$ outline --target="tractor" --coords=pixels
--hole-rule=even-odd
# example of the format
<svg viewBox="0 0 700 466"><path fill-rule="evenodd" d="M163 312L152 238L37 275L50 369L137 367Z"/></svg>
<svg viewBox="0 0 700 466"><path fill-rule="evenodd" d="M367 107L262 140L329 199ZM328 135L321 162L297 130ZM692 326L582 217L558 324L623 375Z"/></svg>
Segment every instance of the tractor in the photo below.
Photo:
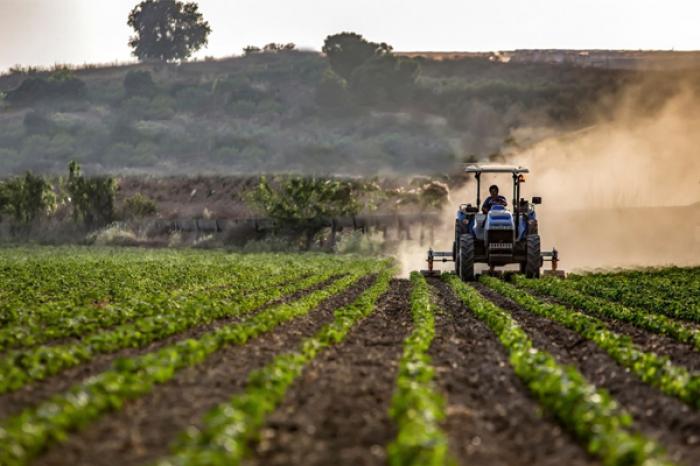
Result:
<svg viewBox="0 0 700 466"><path fill-rule="evenodd" d="M446 252L428 250L428 271L423 271L425 275L434 275L440 273L433 269L434 261L448 262L452 260L455 264L455 273L464 281L473 281L475 277L475 264L480 263L487 264L489 274L496 274L496 267L518 263L520 272L531 278L539 278L542 265L545 260L551 262L551 270L546 270L544 274L562 277L566 274L557 268L559 258L557 250L542 252L535 209L543 200L539 197L534 197L529 201L520 197L521 184L525 181L524 174L529 173L529 169L517 166L475 164L466 166L465 172L474 175L476 182L476 204L461 204L456 214L454 239L452 251ZM511 174L513 187L512 207L510 211L506 206L494 203L486 213L481 210L481 177L483 173L494 174Z"/></svg>

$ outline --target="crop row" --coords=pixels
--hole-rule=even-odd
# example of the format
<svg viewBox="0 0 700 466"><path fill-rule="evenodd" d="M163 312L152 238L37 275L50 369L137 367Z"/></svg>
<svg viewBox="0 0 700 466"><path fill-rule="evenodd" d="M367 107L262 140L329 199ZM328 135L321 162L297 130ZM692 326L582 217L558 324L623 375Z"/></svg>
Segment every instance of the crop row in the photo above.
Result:
<svg viewBox="0 0 700 466"><path fill-rule="evenodd" d="M81 258L82 263L59 256L47 260L53 267L40 263L33 256L29 266L21 262L21 267L11 264L5 266L4 278L16 288L0 301L0 311L3 315L2 322L19 327L44 325L48 328L72 319L79 320L89 318L95 320L122 310L149 298L169 299L171 294L212 286L243 282L252 275L269 276L296 270L314 271L314 265L327 264L329 260L313 256L303 259L289 255L274 256L268 255L225 255L215 254L207 256L187 254L189 261L182 264L182 258L171 258L169 254L152 256L148 255L141 261L134 261L130 254L120 253L111 260L95 264L91 257ZM56 298L49 290L63 288L63 294Z"/></svg>
<svg viewBox="0 0 700 466"><path fill-rule="evenodd" d="M603 322L596 318L557 304L543 303L533 296L513 286L495 278L484 276L480 277L483 283L533 313L555 321L574 331L583 337L595 343L621 365L632 371L643 381L659 389L668 395L674 396L696 408L700 408L700 376L689 372L686 368L672 364L668 358L649 352L644 352L631 342L628 337L609 330Z"/></svg>
<svg viewBox="0 0 700 466"><path fill-rule="evenodd" d="M188 302L206 294L213 300L218 296L234 293L254 291L258 289L259 284L246 289L252 278L258 280L251 282L273 287L297 280L304 274L305 269L281 269L266 276L264 270L250 269L251 274L244 280L240 277L240 268L234 274L224 270L212 277L210 283L201 285L198 281L195 285L182 288L172 292L161 291L144 294L138 293L119 305L109 305L97 312L94 303L60 310L53 315L44 312L39 316L35 314L28 318L24 318L21 324L8 325L0 330L0 352L9 348L18 348L34 346L54 339L83 336L99 330L128 322L138 318L142 319L168 313L168 310L186 307Z"/></svg>
<svg viewBox="0 0 700 466"><path fill-rule="evenodd" d="M434 319L435 306L431 303L428 285L421 274L413 272L411 276L412 289L410 297L411 310L413 321L413 331L405 340L398 376L390 410L390 414L398 429L397 438L388 446L388 456L390 465L441 465L448 464L448 452L447 437L438 424L445 418L443 397L434 389L434 371L427 353L430 347L435 334Z"/></svg>
<svg viewBox="0 0 700 466"><path fill-rule="evenodd" d="M326 325L313 336L306 339L302 342L298 351L276 356L271 363L249 375L245 390L228 401L218 406L204 416L201 429L192 429L183 433L182 439L173 446L173 454L156 463L160 466L182 465L195 466L200 465L219 466L240 464L246 453L246 446L256 435L268 414L273 411L282 400L287 390L309 362L313 360L323 348L340 343L356 323L374 310L376 301L388 288L394 270L383 270L372 286L364 291L353 303L335 310L333 321Z"/></svg>
<svg viewBox="0 0 700 466"><path fill-rule="evenodd" d="M560 365L552 355L534 347L530 339L509 314L483 297L473 288L463 283L452 274L445 279L465 305L496 334L509 353L509 360L516 374L546 409L550 412L572 433L585 444L590 453L601 458L604 465L637 465L652 466L671 465L664 458L660 447L651 440L632 431L632 420L630 415L622 410L606 391L597 388L574 368Z"/></svg>
<svg viewBox="0 0 700 466"><path fill-rule="evenodd" d="M657 271L635 271L612 274L595 274L579 276L573 275L569 281L570 286L584 293L610 300L629 306L644 309L672 317L700 323L700 268L671 268Z"/></svg>
<svg viewBox="0 0 700 466"><path fill-rule="evenodd" d="M111 329L93 334L72 343L52 346L42 346L25 350L9 351L0 361L0 374L4 375L0 383L0 393L15 390L32 381L42 380L65 369L88 361L98 354L107 353L130 347L142 347L152 342L203 324L224 318L238 316L291 293L311 287L328 279L337 272L337 268L329 266L327 270L299 282L267 288L267 284L262 277L251 277L251 281L230 289L220 289L220 294L198 295L171 310L164 309L163 313L138 319ZM257 286L260 291L248 293L248 289ZM356 267L362 269L368 265L358 262Z"/></svg>
<svg viewBox="0 0 700 466"><path fill-rule="evenodd" d="M135 295L175 289L195 282L206 283L211 273L217 269L231 267L224 257L179 257L174 254L121 252L107 255L104 251L88 253L76 248L60 248L55 250L49 249L53 253L29 251L17 258L13 250L3 250L0 254L3 264L0 268L0 321L7 323L30 317L35 318L44 314L50 316L60 310L95 303L118 303Z"/></svg>
<svg viewBox="0 0 700 466"><path fill-rule="evenodd" d="M576 291L567 283L560 280L552 279L532 280L517 275L514 279L516 286L548 295L570 306L588 311L590 313L603 317L624 321L653 332L665 335L684 343L694 345L696 349L700 349L700 331L685 324L661 314L646 312L642 310L630 308L619 303L595 297Z"/></svg>
<svg viewBox="0 0 700 466"><path fill-rule="evenodd" d="M365 274L375 271L379 265L375 263L358 266L355 270L324 288L308 294L295 301L271 306L237 323L228 324L194 339L187 339L140 356L118 359L110 369L73 387L68 391L8 419L0 425L0 464L11 466L25 464L50 444L64 439L71 430L84 426L108 411L120 408L125 401L141 396L151 391L155 385L163 383L173 378L181 369L201 362L214 352L227 345L244 344L250 339L269 331L284 322L307 313L326 299L345 290Z"/></svg>

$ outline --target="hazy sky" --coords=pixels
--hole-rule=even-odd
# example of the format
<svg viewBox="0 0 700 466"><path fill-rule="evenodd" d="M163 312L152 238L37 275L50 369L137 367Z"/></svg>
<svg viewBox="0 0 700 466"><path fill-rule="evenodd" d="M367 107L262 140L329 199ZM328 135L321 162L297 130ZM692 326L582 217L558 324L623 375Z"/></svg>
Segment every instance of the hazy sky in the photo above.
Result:
<svg viewBox="0 0 700 466"><path fill-rule="evenodd" d="M521 48L603 48L700 50L700 3L696 0L523 0L434 0L428 1L400 0L199 0L200 9L213 28L207 49L200 51L197 56L226 56L239 53L246 44L263 45L269 42L293 42L301 47L319 49L326 35L346 30L357 32L372 40L389 42L398 50L434 50L485 51ZM15 64L30 65L122 61L131 59L127 41L131 31L126 24L127 14L138 0L0 0L0 72Z"/></svg>

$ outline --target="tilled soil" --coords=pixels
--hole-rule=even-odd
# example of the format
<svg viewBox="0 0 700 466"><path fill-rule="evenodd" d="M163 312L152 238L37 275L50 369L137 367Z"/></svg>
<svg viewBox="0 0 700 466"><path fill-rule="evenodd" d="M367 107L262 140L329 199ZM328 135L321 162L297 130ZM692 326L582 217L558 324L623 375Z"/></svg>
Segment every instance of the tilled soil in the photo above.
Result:
<svg viewBox="0 0 700 466"><path fill-rule="evenodd" d="M168 447L180 432L190 426L197 425L204 414L218 404L227 400L244 386L249 372L266 364L278 353L295 347L303 338L312 334L332 319L334 309L351 302L374 280L374 276L367 276L344 292L326 300L317 308L305 316L286 322L273 331L256 338L241 346L232 345L219 350L202 363L182 370L171 380L162 385L156 386L152 392L143 397L127 402L120 411L106 415L70 437L66 443L57 445L36 461L36 465L127 465L147 463L168 452Z"/></svg>
<svg viewBox="0 0 700 466"><path fill-rule="evenodd" d="M396 437L395 428L389 419L388 412L403 348L402 343L412 327L409 301L410 283L406 280L393 280L390 289L380 300L375 311L352 330L343 343L327 349L313 361L291 388L279 409L270 416L262 432L260 443L254 446L253 457L247 463L251 465L378 465L386 463L385 447Z"/></svg>
<svg viewBox="0 0 700 466"><path fill-rule="evenodd" d="M133 357L148 353L188 338L196 338L219 327L231 324L243 318L248 317L265 308L278 304L295 300L306 294L324 287L337 278L337 276L309 288L292 294L267 304L254 311L238 316L220 319L208 324L197 326L180 333L153 342L146 346L139 348L125 348L116 352L107 354L99 354L86 363L65 370L42 381L32 382L16 391L0 396L0 419L14 415L27 408L67 390L74 385L90 377L109 369L112 363L118 358Z"/></svg>
<svg viewBox="0 0 700 466"><path fill-rule="evenodd" d="M700 352L692 345L680 342L668 336L655 333L619 320L599 316L582 309L575 308L581 312L592 316L605 322L609 329L617 333L629 336L633 342L643 350L647 352L653 352L667 357L675 364L683 366L692 371L700 371ZM534 293L539 298L543 301L561 304L571 308L553 298ZM688 325L684 321L682 325Z"/></svg>
<svg viewBox="0 0 700 466"><path fill-rule="evenodd" d="M536 346L553 354L560 362L576 366L590 382L606 390L633 416L635 427L664 446L672 460L688 466L700 465L700 413L675 398L667 396L643 382L634 375L611 359L605 352L592 342L584 339L574 332L548 319L537 316L521 308L511 301L481 285L476 285L483 295L504 309L508 310L528 334Z"/></svg>
<svg viewBox="0 0 700 466"><path fill-rule="evenodd" d="M494 334L457 299L447 285L439 280L429 281L437 290L439 307L443 310L436 317L436 336L430 352L437 373L436 380L447 401L447 418L443 426L447 433L452 456L464 465L501 466L535 465L539 466L582 465L601 464L588 455L582 447L552 419L542 413L536 400L531 398L526 388L512 370L505 350Z"/></svg>

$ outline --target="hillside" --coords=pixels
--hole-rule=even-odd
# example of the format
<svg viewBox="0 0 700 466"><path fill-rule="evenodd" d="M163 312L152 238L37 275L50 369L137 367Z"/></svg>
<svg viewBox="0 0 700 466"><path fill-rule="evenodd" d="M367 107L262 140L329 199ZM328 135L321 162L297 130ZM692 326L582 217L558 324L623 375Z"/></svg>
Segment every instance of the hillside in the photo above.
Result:
<svg viewBox="0 0 700 466"><path fill-rule="evenodd" d="M286 51L171 65L134 65L45 70L19 69L0 77L0 170L7 174L30 170L47 173L63 173L69 160L78 160L89 173L152 174L164 175L231 174L290 171L357 175L430 173L445 172L466 158L481 159L499 151L518 128L575 129L587 125L600 108L603 97L616 96L623 87L640 79L638 71L583 68L568 64L536 63L499 63L480 56L438 60L422 57L401 59L414 61L419 69L414 84L398 93L391 82L373 76L362 89L350 89L327 79L329 66L324 56L314 52ZM131 89L124 80L132 74Z"/></svg>

